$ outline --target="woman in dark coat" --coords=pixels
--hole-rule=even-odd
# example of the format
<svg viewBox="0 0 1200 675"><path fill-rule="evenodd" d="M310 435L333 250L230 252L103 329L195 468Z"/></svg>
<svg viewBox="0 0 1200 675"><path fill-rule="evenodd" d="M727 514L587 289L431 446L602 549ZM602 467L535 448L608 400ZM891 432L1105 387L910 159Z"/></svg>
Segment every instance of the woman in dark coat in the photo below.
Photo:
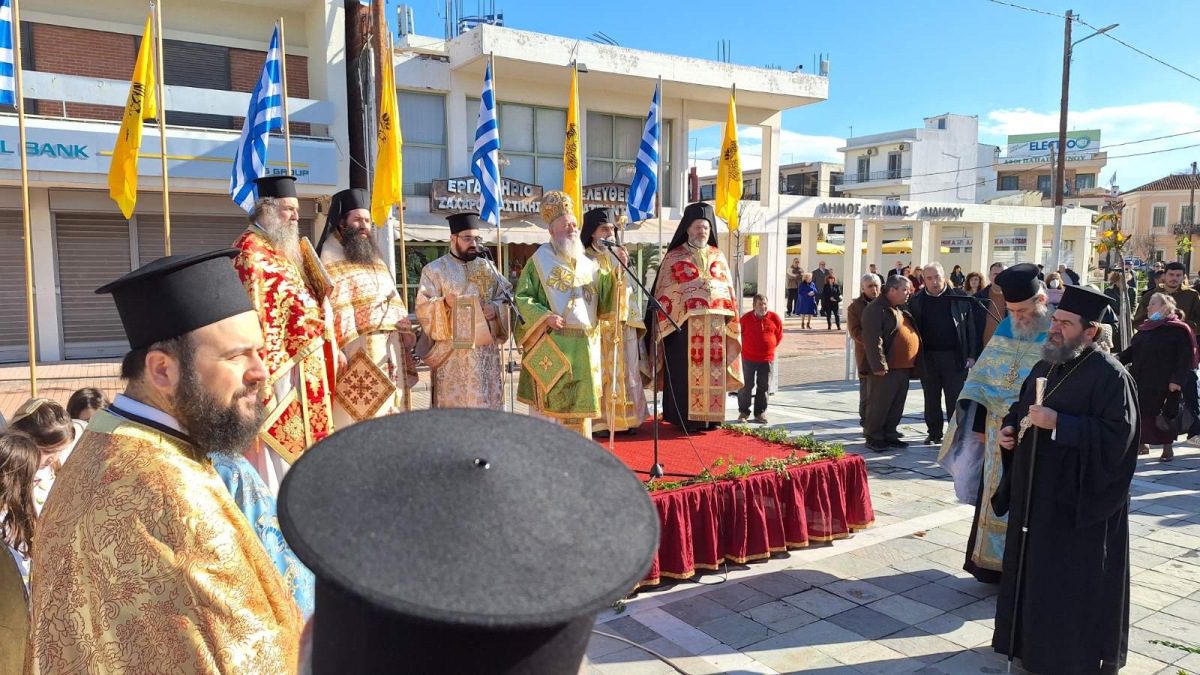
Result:
<svg viewBox="0 0 1200 675"><path fill-rule="evenodd" d="M834 273L830 272L827 276L821 292L821 310L827 321L827 329L832 330L835 322L839 331L841 330L839 308L842 297L842 289Z"/></svg>
<svg viewBox="0 0 1200 675"><path fill-rule="evenodd" d="M955 265L950 275L950 280L953 287L961 289L965 283L966 277L962 269L961 265Z"/></svg>
<svg viewBox="0 0 1200 675"><path fill-rule="evenodd" d="M1148 454L1150 444L1162 444L1161 462L1173 460L1173 444L1178 434L1160 431L1155 422L1170 394L1182 395L1189 410L1194 408L1194 397L1187 394L1196 391L1194 371L1198 364L1196 340L1192 330L1177 314L1174 298L1164 293L1155 293L1148 302L1148 318L1140 325L1128 348L1119 354L1120 361L1126 364L1137 385L1141 426L1141 448L1138 454Z"/></svg>

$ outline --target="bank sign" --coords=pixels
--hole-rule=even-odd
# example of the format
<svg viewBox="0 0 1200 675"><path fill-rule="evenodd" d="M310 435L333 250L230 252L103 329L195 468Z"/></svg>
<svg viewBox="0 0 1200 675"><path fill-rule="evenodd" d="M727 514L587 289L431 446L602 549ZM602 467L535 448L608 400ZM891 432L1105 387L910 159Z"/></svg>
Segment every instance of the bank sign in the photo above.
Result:
<svg viewBox="0 0 1200 675"><path fill-rule="evenodd" d="M44 127L32 119L27 127L26 152L30 172L53 172L107 175L118 130L116 125L81 123L80 128ZM171 177L218 180L228 184L232 170L232 159L239 143L238 135L168 129L167 146L168 169ZM337 151L332 141L305 138L292 140L292 170L300 184L337 185ZM20 170L18 131L13 117L0 117L0 170ZM139 176L161 176L160 147L156 129L147 128L143 139L139 161ZM267 174L285 175L283 138L272 138Z"/></svg>
<svg viewBox="0 0 1200 675"><path fill-rule="evenodd" d="M1037 134L1009 135L1007 142L1007 154L1004 160L1004 164L1035 163L1048 162L1052 153L1057 153L1059 141L1057 131ZM1101 149L1101 130L1084 130L1082 131L1071 131L1066 134L1066 153L1068 162L1090 159Z"/></svg>

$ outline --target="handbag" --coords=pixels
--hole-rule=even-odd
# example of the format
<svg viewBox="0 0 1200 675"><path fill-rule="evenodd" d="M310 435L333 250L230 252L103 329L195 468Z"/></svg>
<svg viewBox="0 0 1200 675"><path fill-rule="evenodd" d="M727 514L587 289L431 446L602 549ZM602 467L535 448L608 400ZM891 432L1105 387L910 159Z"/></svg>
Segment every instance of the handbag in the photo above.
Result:
<svg viewBox="0 0 1200 675"><path fill-rule="evenodd" d="M1155 419L1155 424L1159 431L1166 433L1172 433L1177 436L1191 428L1193 423L1192 415L1183 401L1182 392L1170 392L1164 401L1162 409Z"/></svg>

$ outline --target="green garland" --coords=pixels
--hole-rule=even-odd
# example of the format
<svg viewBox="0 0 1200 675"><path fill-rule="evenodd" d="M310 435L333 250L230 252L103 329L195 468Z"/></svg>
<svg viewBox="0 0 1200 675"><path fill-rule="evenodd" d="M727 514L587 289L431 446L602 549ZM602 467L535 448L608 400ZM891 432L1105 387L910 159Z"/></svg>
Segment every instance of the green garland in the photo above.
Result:
<svg viewBox="0 0 1200 675"><path fill-rule="evenodd" d="M841 443L830 443L817 440L813 434L791 435L784 429L767 427L753 427L743 424L723 424L721 428L731 432L751 436L772 443L793 448L788 456L767 458L758 463L752 456L741 463L735 463L733 459L718 459L696 477L678 481L651 480L645 484L647 490L651 492L676 489L698 484L743 478L753 473L771 471L785 479L789 479L788 469L825 460L837 460L846 454ZM799 451L807 453L801 455Z"/></svg>

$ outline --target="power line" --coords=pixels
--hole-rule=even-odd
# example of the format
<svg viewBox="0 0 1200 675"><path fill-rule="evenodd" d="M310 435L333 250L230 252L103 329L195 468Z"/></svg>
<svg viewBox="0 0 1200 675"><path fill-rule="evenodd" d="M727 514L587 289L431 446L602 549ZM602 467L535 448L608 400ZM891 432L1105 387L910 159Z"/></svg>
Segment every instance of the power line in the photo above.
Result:
<svg viewBox="0 0 1200 675"><path fill-rule="evenodd" d="M1115 36L1110 32L1105 32L1102 35L1135 52L1157 63L1200 83L1200 77L1183 70L1152 55L1126 42ZM1081 24L1093 30L1098 30L1097 28L1079 18L1075 19Z"/></svg>
<svg viewBox="0 0 1200 675"><path fill-rule="evenodd" d="M1048 16L1060 19L1064 19L1065 15L1029 7L1001 0L987 0L997 5L1001 5L1029 12Z"/></svg>

